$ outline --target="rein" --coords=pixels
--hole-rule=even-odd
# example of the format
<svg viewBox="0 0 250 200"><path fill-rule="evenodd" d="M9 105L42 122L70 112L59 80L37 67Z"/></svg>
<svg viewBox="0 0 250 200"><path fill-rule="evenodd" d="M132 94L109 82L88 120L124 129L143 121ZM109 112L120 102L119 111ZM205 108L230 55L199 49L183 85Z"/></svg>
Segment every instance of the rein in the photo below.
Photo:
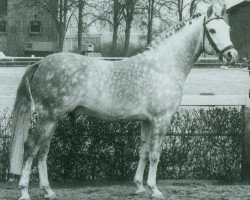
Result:
<svg viewBox="0 0 250 200"><path fill-rule="evenodd" d="M209 42L212 46L216 52L217 53L219 54L219 57L222 61L223 53L226 51L230 49L232 49L235 47L232 45L230 45L221 50L217 47L216 43L215 43L210 35L208 30L206 26L206 24L207 24L213 20L220 19L226 20L222 17L217 16L217 17L211 19L206 22L206 20L205 22L206 17L204 17L204 21L203 24L204 28L203 37L203 51L205 48L204 49L205 41L205 36L207 36Z"/></svg>

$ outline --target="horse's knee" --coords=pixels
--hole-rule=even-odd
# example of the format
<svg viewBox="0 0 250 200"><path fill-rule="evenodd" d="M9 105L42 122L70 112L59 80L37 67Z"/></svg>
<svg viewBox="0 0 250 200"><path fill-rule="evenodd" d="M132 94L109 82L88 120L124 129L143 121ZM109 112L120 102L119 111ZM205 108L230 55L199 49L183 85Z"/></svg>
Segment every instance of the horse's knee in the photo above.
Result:
<svg viewBox="0 0 250 200"><path fill-rule="evenodd" d="M155 163L159 162L160 154L161 153L150 153L149 155L149 159L151 163Z"/></svg>
<svg viewBox="0 0 250 200"><path fill-rule="evenodd" d="M24 144L24 157L26 158L30 157L34 158L37 152L35 146L34 141L30 140L27 140Z"/></svg>
<svg viewBox="0 0 250 200"><path fill-rule="evenodd" d="M147 150L141 149L140 151L140 155L139 153L141 159L143 159L143 160L147 159L148 155L149 155L149 151Z"/></svg>
<svg viewBox="0 0 250 200"><path fill-rule="evenodd" d="M29 140L27 140L26 142L25 140L24 147L24 151L28 151L32 149L34 146L34 142L33 142Z"/></svg>
<svg viewBox="0 0 250 200"><path fill-rule="evenodd" d="M47 141L45 142L40 146L39 151L37 156L39 160L42 159L47 156L48 152L49 152L50 142L49 140L45 140Z"/></svg>
<svg viewBox="0 0 250 200"><path fill-rule="evenodd" d="M40 150L37 155L38 162L39 161L40 161L44 159L47 155L48 154L44 152L40 152Z"/></svg>

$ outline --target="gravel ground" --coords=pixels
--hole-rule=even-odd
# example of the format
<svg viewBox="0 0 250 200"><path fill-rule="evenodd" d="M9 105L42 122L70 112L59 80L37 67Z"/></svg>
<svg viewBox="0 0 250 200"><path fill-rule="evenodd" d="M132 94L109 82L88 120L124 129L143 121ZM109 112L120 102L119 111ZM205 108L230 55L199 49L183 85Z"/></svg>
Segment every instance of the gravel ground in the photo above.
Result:
<svg viewBox="0 0 250 200"><path fill-rule="evenodd" d="M173 181L171 183L168 181L159 181L159 188L163 193L167 200L250 200L250 185L226 185L212 184L209 182L197 183L184 183ZM130 182L126 182L120 183L116 182L110 182L102 183L98 182L86 184L87 183L79 184L67 183L61 184L51 184L55 191L58 195L60 200L95 200L99 199L104 200L124 200L122 199L146 200L150 199L150 193L145 193L138 196L134 194L135 186ZM0 200L17 200L20 194L16 184L6 184L0 183ZM39 189L37 184L31 184L30 194L32 200L43 200L43 192Z"/></svg>

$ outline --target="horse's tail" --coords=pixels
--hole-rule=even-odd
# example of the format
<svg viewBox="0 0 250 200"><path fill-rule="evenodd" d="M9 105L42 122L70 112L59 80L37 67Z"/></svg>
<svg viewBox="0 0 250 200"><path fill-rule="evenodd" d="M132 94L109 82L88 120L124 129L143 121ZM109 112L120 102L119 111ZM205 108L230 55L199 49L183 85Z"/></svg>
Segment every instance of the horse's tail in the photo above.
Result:
<svg viewBox="0 0 250 200"><path fill-rule="evenodd" d="M21 174L22 167L24 154L24 144L27 138L30 124L30 117L32 113L31 104L32 106L32 97L30 91L30 82L37 69L39 65L38 63L29 67L27 71L25 73L20 83L17 91L17 95L15 100L14 107L12 113L12 122L11 126L12 138L12 143L10 153L10 172L14 174Z"/></svg>

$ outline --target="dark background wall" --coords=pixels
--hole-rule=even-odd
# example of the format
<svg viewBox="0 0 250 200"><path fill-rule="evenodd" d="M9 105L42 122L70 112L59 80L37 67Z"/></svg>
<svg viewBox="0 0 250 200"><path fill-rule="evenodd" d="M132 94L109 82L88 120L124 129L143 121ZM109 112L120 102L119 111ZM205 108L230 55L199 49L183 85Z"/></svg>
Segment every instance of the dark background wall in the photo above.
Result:
<svg viewBox="0 0 250 200"><path fill-rule="evenodd" d="M242 3L237 5L228 10L228 15L229 23L231 27L231 38L235 46L238 51L241 58L245 57L246 58L250 58L250 2L244 2Z"/></svg>

